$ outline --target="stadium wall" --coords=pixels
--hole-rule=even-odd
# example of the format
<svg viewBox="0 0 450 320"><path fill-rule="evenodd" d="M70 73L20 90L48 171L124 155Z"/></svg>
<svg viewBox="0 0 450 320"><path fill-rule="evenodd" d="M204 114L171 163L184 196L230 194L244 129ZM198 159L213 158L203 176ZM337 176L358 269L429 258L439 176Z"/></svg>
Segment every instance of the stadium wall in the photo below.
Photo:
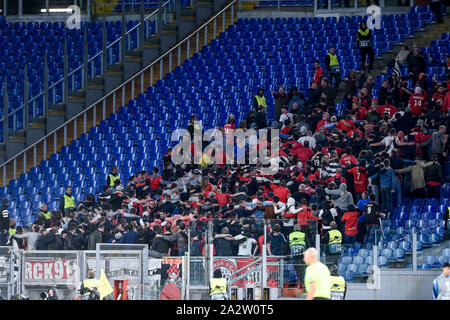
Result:
<svg viewBox="0 0 450 320"><path fill-rule="evenodd" d="M379 289L369 289L366 283L352 283L348 284L347 291L346 300L432 300L432 283L434 279L441 274L441 270L431 271L413 271L401 269L395 270L381 270L380 275L381 278L380 282Z"/></svg>

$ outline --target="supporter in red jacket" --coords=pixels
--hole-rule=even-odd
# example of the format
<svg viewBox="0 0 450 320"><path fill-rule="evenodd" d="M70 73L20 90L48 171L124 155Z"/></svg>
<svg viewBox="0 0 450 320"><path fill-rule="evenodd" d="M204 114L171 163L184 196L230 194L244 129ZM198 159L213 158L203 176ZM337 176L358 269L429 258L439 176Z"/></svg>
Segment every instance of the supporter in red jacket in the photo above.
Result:
<svg viewBox="0 0 450 320"><path fill-rule="evenodd" d="M360 217L360 212L358 212L354 205L350 205L347 212L345 212L341 219L342 222L345 223L344 240L344 244L347 245L351 245L355 244L357 232L357 222L359 215Z"/></svg>

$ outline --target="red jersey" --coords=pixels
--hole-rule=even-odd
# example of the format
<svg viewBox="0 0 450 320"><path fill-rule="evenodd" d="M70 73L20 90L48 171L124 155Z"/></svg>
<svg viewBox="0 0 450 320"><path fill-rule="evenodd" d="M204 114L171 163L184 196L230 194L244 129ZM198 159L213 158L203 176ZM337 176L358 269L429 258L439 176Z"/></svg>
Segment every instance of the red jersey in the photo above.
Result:
<svg viewBox="0 0 450 320"><path fill-rule="evenodd" d="M398 109L394 106L387 104L385 105L379 106L378 110L377 108L377 113L381 115L382 115L385 113L389 114L390 119L391 118L395 115L394 114L398 112Z"/></svg>
<svg viewBox="0 0 450 320"><path fill-rule="evenodd" d="M304 226L308 225L308 220L318 220L318 218L312 215L312 209L309 207L305 205L301 205L299 209L303 209L301 211L297 213L297 224Z"/></svg>
<svg viewBox="0 0 450 320"><path fill-rule="evenodd" d="M345 230L344 232L346 235L353 236L357 234L357 220L360 214L361 213L354 211L356 212L345 212L341 220L345 223Z"/></svg>
<svg viewBox="0 0 450 320"><path fill-rule="evenodd" d="M215 196L218 202L219 207L220 206L224 206L229 204L230 202L230 194L224 193L216 193Z"/></svg>
<svg viewBox="0 0 450 320"><path fill-rule="evenodd" d="M409 100L408 104L412 105L411 106L411 111L414 115L418 116L422 114L426 109L426 101L424 96L420 94L412 94Z"/></svg>
<svg viewBox="0 0 450 320"><path fill-rule="evenodd" d="M318 84L321 79L322 77L323 79L324 73L321 67L315 69L314 78L313 82L317 84Z"/></svg>
<svg viewBox="0 0 450 320"><path fill-rule="evenodd" d="M368 173L366 169L363 167L356 167L351 169L350 169L346 172L353 174L354 182L354 186L355 192L360 193L362 193L366 191L367 187L367 177Z"/></svg>
<svg viewBox="0 0 450 320"><path fill-rule="evenodd" d="M284 187L278 186L274 184L271 184L271 188L273 192L273 194L279 197L281 202L286 203L287 201L287 199L290 194L290 193L289 189Z"/></svg>
<svg viewBox="0 0 450 320"><path fill-rule="evenodd" d="M348 132L349 131L353 129L353 125L354 121L352 120L347 120L343 119L339 121L336 126L339 130L344 131L344 130Z"/></svg>
<svg viewBox="0 0 450 320"><path fill-rule="evenodd" d="M352 155L346 155L340 158L340 164L344 166L348 164L353 165L357 163L357 159Z"/></svg>

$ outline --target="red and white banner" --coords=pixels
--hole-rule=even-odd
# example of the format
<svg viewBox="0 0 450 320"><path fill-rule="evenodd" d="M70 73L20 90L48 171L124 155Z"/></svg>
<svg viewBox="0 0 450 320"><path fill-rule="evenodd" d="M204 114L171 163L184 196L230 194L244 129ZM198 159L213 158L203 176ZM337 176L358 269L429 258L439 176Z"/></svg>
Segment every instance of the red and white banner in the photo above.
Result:
<svg viewBox="0 0 450 320"><path fill-rule="evenodd" d="M248 284L260 284L262 275L260 269L255 270L251 273L250 271L256 267L256 263L246 268L245 267L247 266L255 260L255 258L215 258L213 264L213 271L217 269L221 270L224 277L228 276L243 268L245 268L237 274L235 277L246 273L249 272L247 275L247 276L240 280L236 281L231 284L234 286L243 287ZM266 282L268 287L272 287L274 288L278 287L279 275L279 266L277 258L267 258L267 264L266 268L267 278Z"/></svg>
<svg viewBox="0 0 450 320"><path fill-rule="evenodd" d="M26 260L24 264L25 268L24 273L24 282L35 282L44 283L50 281L53 283L57 282L62 281L66 282L74 279L73 272L74 267L73 264L74 261L70 260L57 260L51 261L35 260L37 261L30 260Z"/></svg>

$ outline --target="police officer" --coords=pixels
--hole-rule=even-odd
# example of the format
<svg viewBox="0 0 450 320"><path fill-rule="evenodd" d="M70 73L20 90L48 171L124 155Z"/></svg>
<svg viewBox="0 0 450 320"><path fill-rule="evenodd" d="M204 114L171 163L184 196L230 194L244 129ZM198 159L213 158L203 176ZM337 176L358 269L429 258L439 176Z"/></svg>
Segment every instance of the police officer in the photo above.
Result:
<svg viewBox="0 0 450 320"><path fill-rule="evenodd" d="M333 83L333 77L335 80L334 88L337 90L338 87L341 79L340 74L340 68L337 56L335 53L335 49L332 45L329 50L329 52L326 56L326 68L328 72L328 80L330 85L334 84Z"/></svg>
<svg viewBox="0 0 450 320"><path fill-rule="evenodd" d="M111 171L107 178L106 186L107 185L111 187L114 187L115 185L115 181L118 180L120 181L118 174L118 170L119 170L117 166L115 165L113 165L111 169Z"/></svg>
<svg viewBox="0 0 450 320"><path fill-rule="evenodd" d="M3 199L2 204L0 218L0 246L6 246L6 244L8 240L10 224L10 219L9 212L8 207L9 209L9 203L8 199Z"/></svg>
<svg viewBox="0 0 450 320"><path fill-rule="evenodd" d="M371 30L367 28L367 26L365 22L361 22L360 24L360 28L357 32L357 41L361 56L361 66L362 70L365 67L366 63L366 56L370 57L369 58L369 70L373 69L374 56L374 52L372 46L372 35Z"/></svg>
<svg viewBox="0 0 450 320"><path fill-rule="evenodd" d="M263 106L265 110L266 111L267 111L267 107L266 100L264 96L264 89L258 86L257 95L254 96L253 102L253 106L256 111L260 110L259 109L259 106Z"/></svg>
<svg viewBox="0 0 450 320"><path fill-rule="evenodd" d="M329 300L331 297L331 278L329 269L326 265L319 261L319 257L318 253L316 249L311 247L304 251L304 262L309 266L306 268L305 281L305 288L307 292L307 300Z"/></svg>
<svg viewBox="0 0 450 320"><path fill-rule="evenodd" d="M80 288L80 292L83 297L84 300L100 300L100 295L99 291L101 287L101 284L99 280L95 279L95 271L91 269L88 271L88 275L86 280L84 280Z"/></svg>
<svg viewBox="0 0 450 320"><path fill-rule="evenodd" d="M342 276L339 275L338 270L338 266L334 265L330 267L331 281L331 300L344 300L345 298L347 287L345 280Z"/></svg>
<svg viewBox="0 0 450 320"><path fill-rule="evenodd" d="M213 276L214 277L210 279L210 296L211 300L228 300L228 289L227 280L224 278L222 278L222 273L220 269L216 269L214 272Z"/></svg>
<svg viewBox="0 0 450 320"><path fill-rule="evenodd" d="M294 231L289 234L289 240L290 254L292 255L294 267L296 271L297 276L298 286L299 288L303 277L305 267L302 262L303 258L303 252L308 245L309 247L309 242L308 238L305 233L301 231L302 229L300 225L296 224L294 227Z"/></svg>
<svg viewBox="0 0 450 320"><path fill-rule="evenodd" d="M75 209L76 205L75 204L75 199L72 195L72 188L71 186L67 186L65 195L61 198L60 203L59 210L63 212L64 212L69 209Z"/></svg>
<svg viewBox="0 0 450 320"><path fill-rule="evenodd" d="M433 284L433 299L436 300L450 300L450 263L446 262L443 266L443 270L441 275L434 279Z"/></svg>

